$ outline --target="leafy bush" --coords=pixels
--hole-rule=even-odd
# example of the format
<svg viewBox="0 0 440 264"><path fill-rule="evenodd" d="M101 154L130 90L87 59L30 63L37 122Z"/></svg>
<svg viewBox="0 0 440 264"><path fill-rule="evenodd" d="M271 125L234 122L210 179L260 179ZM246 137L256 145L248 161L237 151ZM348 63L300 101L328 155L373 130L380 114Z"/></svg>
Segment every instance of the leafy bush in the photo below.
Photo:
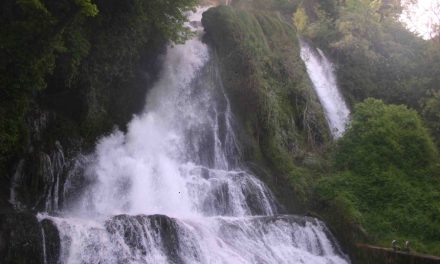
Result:
<svg viewBox="0 0 440 264"><path fill-rule="evenodd" d="M346 134L338 143L338 150L336 156L336 166L340 169L346 169L361 174L365 174L377 171L384 171L391 167L395 167L409 174L416 174L433 165L437 160L437 151L428 132L424 126L417 112L402 105L385 105L382 101L370 98L361 103L356 105L352 120Z"/></svg>
<svg viewBox="0 0 440 264"><path fill-rule="evenodd" d="M321 202L331 206L338 204L346 204L357 222L364 227L370 241L387 247L392 239L411 240L415 249L436 254L440 253L440 245L436 242L440 241L440 208L437 201L440 197L440 181L437 168L438 155L433 143L418 114L413 110L401 105L386 105L381 100L368 99L356 106L353 115L352 122L344 136L337 144L334 162L336 167L340 171L331 176L324 177L317 186L317 193L321 198Z"/></svg>

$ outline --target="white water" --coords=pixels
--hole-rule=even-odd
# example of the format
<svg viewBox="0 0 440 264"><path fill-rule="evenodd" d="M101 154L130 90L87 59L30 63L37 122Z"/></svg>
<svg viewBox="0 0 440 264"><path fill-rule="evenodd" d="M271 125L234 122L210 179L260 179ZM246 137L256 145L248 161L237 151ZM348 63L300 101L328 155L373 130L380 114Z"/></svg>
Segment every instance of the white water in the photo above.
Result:
<svg viewBox="0 0 440 264"><path fill-rule="evenodd" d="M338 88L336 77L332 63L328 59L320 49L313 49L308 44L303 41L300 41L301 49L301 57L306 65L307 71L322 105L324 109L331 132L334 138L337 138L342 136L346 128L346 126L349 121L350 112Z"/></svg>
<svg viewBox="0 0 440 264"><path fill-rule="evenodd" d="M168 48L160 79L149 94L144 113L134 118L129 125L127 133L117 131L99 141L94 155L90 157L86 175L91 183L76 206L62 217L39 216L53 221L61 234L61 263L319 263L347 263L323 224L315 219L290 216L276 216L278 210L272 194L263 183L239 166L240 151L237 146L233 129L233 121L228 100L224 93L215 63L210 57L208 47L199 40L202 29L199 23L192 23L199 35L183 44ZM189 17L192 22L200 21L203 9Z"/></svg>

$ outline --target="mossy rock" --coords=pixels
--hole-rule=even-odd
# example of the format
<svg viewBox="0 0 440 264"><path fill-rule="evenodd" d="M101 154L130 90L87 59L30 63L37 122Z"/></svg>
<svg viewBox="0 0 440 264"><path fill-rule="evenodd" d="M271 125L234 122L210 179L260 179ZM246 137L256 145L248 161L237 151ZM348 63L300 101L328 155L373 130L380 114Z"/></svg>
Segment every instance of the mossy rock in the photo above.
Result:
<svg viewBox="0 0 440 264"><path fill-rule="evenodd" d="M262 178L275 192L280 200L289 208L298 209L298 201L303 199L293 198L291 186L296 184L298 168L309 153L319 154L324 146L331 140L324 113L307 74L305 66L300 57L300 49L296 31L278 13L239 10L226 6L220 6L204 12L202 22L206 31L205 40L213 49L219 63L223 84L231 102L231 107L239 122L238 136L242 146L245 162L268 168L271 173L262 173Z"/></svg>

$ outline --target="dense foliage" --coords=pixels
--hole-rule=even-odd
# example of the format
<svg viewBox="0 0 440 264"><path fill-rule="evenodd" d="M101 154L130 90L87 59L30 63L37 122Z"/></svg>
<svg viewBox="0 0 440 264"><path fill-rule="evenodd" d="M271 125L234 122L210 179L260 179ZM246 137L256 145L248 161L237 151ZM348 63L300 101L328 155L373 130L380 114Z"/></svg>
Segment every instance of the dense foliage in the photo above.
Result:
<svg viewBox="0 0 440 264"><path fill-rule="evenodd" d="M0 97L0 117L2 121L0 127L0 143L2 147L0 154L2 158L21 146L20 141L25 140L23 119L31 96L46 87L45 76L53 71L55 65L56 54L65 51L62 36L65 25L77 17L80 21L90 16L96 16L97 12L96 6L87 1L77 1L65 6L55 15L51 8L56 8L56 5L46 5L37 0L32 1L3 1L1 5L2 9L0 39L1 44L0 55L0 78L1 82Z"/></svg>
<svg viewBox="0 0 440 264"><path fill-rule="evenodd" d="M394 5L390 8L385 8L376 1L349 0L343 5L337 6L335 1L332 9L337 11L329 12L318 3L311 12L318 14L317 19L309 23L305 30L305 34L331 52L338 64L338 76L341 81L341 87L351 102L359 101L369 97L379 97L388 102L403 103L413 106L417 104L417 97L425 91L423 73L420 69L421 59L424 55L425 42L417 38L410 32L396 19L399 8Z"/></svg>
<svg viewBox="0 0 440 264"><path fill-rule="evenodd" d="M432 166L437 160L437 155L436 150L428 133L416 111L407 109L404 105L385 105L382 101L369 98L355 107L349 128L346 134L338 143L338 147L336 157L336 165L339 169L346 170L350 170L356 173L365 174L388 170L391 166L414 176L425 173L424 171Z"/></svg>
<svg viewBox="0 0 440 264"><path fill-rule="evenodd" d="M0 203L0 211L10 208L9 198L11 178L20 159L26 159L30 167L23 185L23 192L30 202L37 203L40 192L45 191L44 180L35 168L40 153L51 153L55 147L55 142L59 141L66 151L73 154L73 150L81 149L86 151L92 147L97 137L112 130L114 125L122 127L131 119L133 113L141 111L145 103L144 99L148 87L152 85L159 69L157 61L160 53L164 51L167 41L183 42L190 33L185 28L186 12L194 7L196 0L163 1L158 0L6 0L0 2Z"/></svg>
<svg viewBox="0 0 440 264"><path fill-rule="evenodd" d="M307 196L308 189L315 189L314 195L305 199L306 207L325 219L345 246L361 241L380 244L388 247L391 239L412 240L416 250L440 254L440 247L438 243L440 230L438 201L440 187L438 173L438 148L440 140L440 99L439 92L440 46L437 39L424 40L406 29L398 18L405 6L400 5L405 1L379 1L361 0L329 1L311 0L307 1L285 1L292 9L276 7L276 1L267 1L264 6L258 1L237 1L236 6L249 12L273 12L274 17L281 13L286 23L293 25L299 33L324 50L331 56L336 68L341 90L353 109L353 119L346 135L333 146L329 143L330 152L326 155L316 151L296 159L293 166L288 162L293 154L274 148L262 149L263 155L267 156L290 178L291 190ZM257 38L248 39L241 35L240 41L243 46L255 44ZM280 98L273 98L269 106L279 104ZM287 126L276 131L287 134ZM280 68L275 64L270 67Z"/></svg>
<svg viewBox="0 0 440 264"><path fill-rule="evenodd" d="M439 57L440 47L436 39L424 40L407 30L399 20L403 2L392 1L347 0L343 1L316 1L312 4L304 3L293 15L293 22L297 29L330 54L337 67L338 78L342 91L354 109L353 120L346 135L337 143L333 161L335 174L325 176L317 189L317 196L324 196L318 209L335 227L339 220L356 226L362 235L354 240L365 240L389 246L389 241L399 238L415 241L415 247L421 251L440 254L438 242L440 229L438 199L440 186L437 174L439 135ZM344 214L336 218L332 210ZM383 101L370 99L358 104L370 96ZM386 105L382 101L388 103L400 105Z"/></svg>
<svg viewBox="0 0 440 264"><path fill-rule="evenodd" d="M398 1L347 0L345 1L315 1L314 5L304 3L303 12L300 8L293 15L293 19L296 26L301 32L330 53L337 65L338 77L342 91L351 104L361 101L369 97L379 98L388 103L405 104L419 111L423 116L434 133L435 141L439 141L437 124L440 120L432 112L435 102L432 98L438 91L440 62L439 58L440 46L437 39L424 40L407 30L399 20L399 16L405 7ZM402 3L409 3L417 1L402 1Z"/></svg>
<svg viewBox="0 0 440 264"><path fill-rule="evenodd" d="M88 97L82 101L90 101L93 92L102 98L106 96L98 94L109 92L109 81L125 73L133 75L134 65L138 62L142 47L160 39L169 39L176 42L182 42L189 34L182 23L186 21L185 12L194 7L196 0L163 1L159 0L102 1L98 0L16 0L6 0L1 2L0 31L0 120L0 164L21 151L28 140L25 118L29 111L48 90L53 94L63 91L73 102L73 111L76 119L88 118L99 110L87 109L87 113L82 113L77 109L80 103L74 101L76 97ZM106 109L105 105L100 108Z"/></svg>
<svg viewBox="0 0 440 264"><path fill-rule="evenodd" d="M392 239L411 240L414 248L420 251L427 251L439 254L440 250L438 243L440 236L440 207L438 203L440 196L440 180L438 168L438 154L431 139L418 114L402 105L386 105L381 100L368 99L356 106L351 124L345 135L338 143L334 159L338 171L335 175L325 177L318 186L318 196L322 196L322 202L328 205L339 203L339 206L351 207L352 220L364 226L369 239L387 247Z"/></svg>

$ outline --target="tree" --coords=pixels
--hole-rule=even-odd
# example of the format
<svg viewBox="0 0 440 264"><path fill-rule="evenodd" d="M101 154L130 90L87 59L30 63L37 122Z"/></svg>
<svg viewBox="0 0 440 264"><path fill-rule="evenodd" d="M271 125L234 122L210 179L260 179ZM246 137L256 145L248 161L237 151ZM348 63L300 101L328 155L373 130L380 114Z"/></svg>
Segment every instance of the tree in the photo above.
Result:
<svg viewBox="0 0 440 264"><path fill-rule="evenodd" d="M363 175L368 175L373 171L383 171L392 167L404 171L409 174L416 174L429 168L437 162L437 151L427 130L424 126L417 112L402 105L386 105L380 100L370 98L356 105L352 118L352 121L345 135L338 143L338 148L336 156L336 161L337 167L344 169L348 169Z"/></svg>
<svg viewBox="0 0 440 264"><path fill-rule="evenodd" d="M193 0L164 1L160 0L43 0L2 0L0 4L2 12L0 19L0 105L0 163L17 154L26 143L26 129L23 120L33 100L43 93L53 73L57 71L55 78L63 80L52 89L70 89L73 78L79 80L78 73L80 68L85 69L83 62L86 58L97 63L93 68L96 75L96 69L105 69L104 63L113 64L108 67L117 68L121 63L115 61L136 61L140 48L148 42L153 32L168 40L178 43L182 42L191 34L184 24L187 20L186 12L192 10L197 1Z"/></svg>
<svg viewBox="0 0 440 264"><path fill-rule="evenodd" d="M411 239L416 251L436 254L440 253L440 247L438 243L440 236L440 209L438 205L438 190L439 186L437 165L438 155L428 132L423 125L422 121L417 112L402 105L388 105L379 100L370 98L356 105L352 118L352 122L345 135L338 141L334 161L338 170L332 175L323 178L318 185L317 192L325 206L334 206L328 211L335 210L342 207L351 209L343 214L356 216L355 220L359 221L370 243L375 243L386 247L392 239Z"/></svg>

